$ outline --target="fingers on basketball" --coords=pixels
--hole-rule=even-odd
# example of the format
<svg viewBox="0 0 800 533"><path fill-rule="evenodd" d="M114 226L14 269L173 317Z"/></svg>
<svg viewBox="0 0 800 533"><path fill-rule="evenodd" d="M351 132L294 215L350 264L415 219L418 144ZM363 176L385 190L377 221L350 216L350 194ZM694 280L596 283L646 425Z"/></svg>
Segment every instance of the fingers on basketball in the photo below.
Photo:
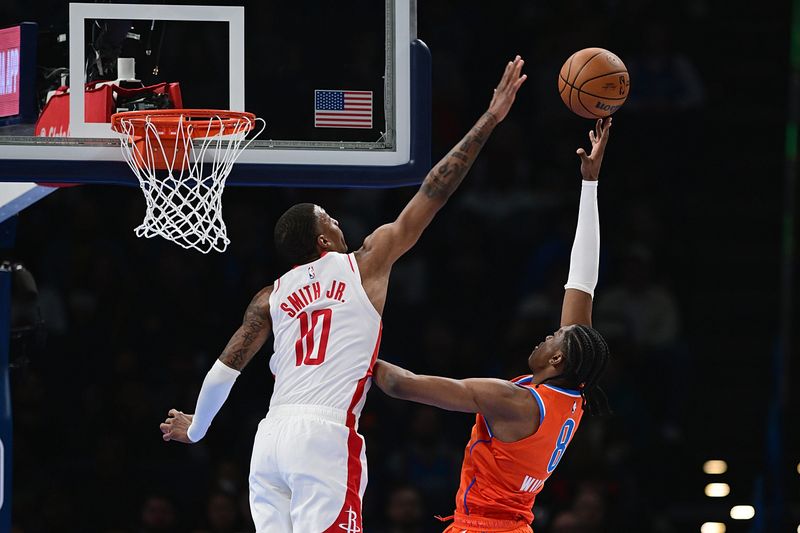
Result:
<svg viewBox="0 0 800 533"><path fill-rule="evenodd" d="M608 136L611 135L611 117L608 117L605 121L603 125L600 130L601 135L600 136L600 145L604 148L608 140Z"/></svg>
<svg viewBox="0 0 800 533"><path fill-rule="evenodd" d="M606 119L601 130L603 134L603 142L606 142L610 134L610 130L612 125L613 120L610 116L606 118Z"/></svg>

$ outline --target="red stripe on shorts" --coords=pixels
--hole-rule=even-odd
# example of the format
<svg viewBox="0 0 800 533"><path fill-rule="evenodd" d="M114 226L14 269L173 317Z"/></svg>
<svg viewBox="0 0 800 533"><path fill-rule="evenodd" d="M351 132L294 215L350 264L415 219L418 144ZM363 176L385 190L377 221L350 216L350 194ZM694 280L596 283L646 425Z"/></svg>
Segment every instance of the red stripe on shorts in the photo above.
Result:
<svg viewBox="0 0 800 533"><path fill-rule="evenodd" d="M344 502L339 514L332 524L323 533L342 533L346 531L359 532L363 531L362 524L360 489L362 470L361 460L362 440L354 428L349 428L348 444L347 479L347 488Z"/></svg>
<svg viewBox="0 0 800 533"><path fill-rule="evenodd" d="M372 371L378 354L382 333L382 323L379 327L378 336L368 371L364 377L359 380L348 410L346 425L349 429L348 442L347 485L346 496L341 510L334 522L322 533L342 533L347 531L358 532L363 531L362 525L360 487L362 473L361 454L363 442L355 429L355 418L354 409L363 396L367 379L372 375Z"/></svg>

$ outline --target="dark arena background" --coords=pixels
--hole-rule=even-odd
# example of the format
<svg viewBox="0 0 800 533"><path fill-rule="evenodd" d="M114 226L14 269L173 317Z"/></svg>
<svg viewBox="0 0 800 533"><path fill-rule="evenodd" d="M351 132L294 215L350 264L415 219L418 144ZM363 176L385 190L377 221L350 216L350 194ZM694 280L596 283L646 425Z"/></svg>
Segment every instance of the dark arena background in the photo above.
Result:
<svg viewBox="0 0 800 533"><path fill-rule="evenodd" d="M504 63L517 53L525 57L528 79L506 121L493 134L467 178L412 252L397 263L389 285L381 357L417 372L456 377L491 376L509 378L525 373L528 353L557 323L575 226L580 177L577 147L588 148L589 121L574 116L558 99L555 78L562 63L573 51L595 45L617 52L630 70L631 96L615 118L598 188L603 249L593 317L611 345L612 359L603 384L615 414L606 418L586 417L564 460L535 502L535 533L660 532L800 532L800 413L792 395L798 375L793 251L796 243L796 129L800 28L791 29L800 7L780 0L760 2L597 0L472 2L418 2L418 36L429 45L433 57L432 157L437 162L485 110ZM351 189L231 188L224 193L224 214L233 243L226 253L204 256L163 241L137 239L131 230L142 220L142 193L126 186L85 186L61 189L18 215L15 240L6 239L2 259L24 264L36 280L44 332L11 338L10 389L13 419L12 533L250 532L246 478L255 429L266 413L273 382L268 366L271 340L242 374L204 441L192 446L162 442L158 426L172 406L191 413L204 375L238 325L250 297L283 273L271 243L275 220L294 202L315 202L339 220L351 247L357 247L368 232L396 216L417 188ZM365 533L428 533L445 528L434 516L452 514L461 461L474 417L393 400L373 386L359 426L368 444L369 480L364 502ZM2 0L0 28L35 19L42 29L66 18L67 2ZM215 44L196 34L190 45L211 50Z"/></svg>

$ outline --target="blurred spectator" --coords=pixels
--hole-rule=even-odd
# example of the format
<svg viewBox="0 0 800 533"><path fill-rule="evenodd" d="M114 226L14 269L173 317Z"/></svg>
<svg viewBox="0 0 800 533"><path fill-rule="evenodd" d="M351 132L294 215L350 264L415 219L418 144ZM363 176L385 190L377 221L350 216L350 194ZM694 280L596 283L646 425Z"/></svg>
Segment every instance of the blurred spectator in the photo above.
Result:
<svg viewBox="0 0 800 533"><path fill-rule="evenodd" d="M617 348L617 353L632 372L644 377L656 375L669 387L687 387L693 378L684 371L690 365L690 356L681 332L681 317L676 297L666 285L657 281L653 256L649 249L641 245L632 245L628 249L620 266L621 280L603 291L597 302L595 324ZM671 440L680 438L684 421L684 415L691 399L689 394L666 396L653 391L651 387L644 387L639 393L645 398L654 422L660 425L661 437ZM626 356L633 359L624 360Z"/></svg>
<svg viewBox="0 0 800 533"><path fill-rule="evenodd" d="M549 529L550 533L600 533L606 530L606 503L599 488L595 484L582 483L569 509L556 515Z"/></svg>
<svg viewBox="0 0 800 533"><path fill-rule="evenodd" d="M419 491L412 486L404 486L393 489L390 494L388 500L385 513L386 519L384 526L377 528L383 533L422 533L427 530L423 527L424 519L424 509L422 503L422 499Z"/></svg>
<svg viewBox="0 0 800 533"><path fill-rule="evenodd" d="M606 505L603 496L596 486L589 484L582 484L578 494L573 505L573 512L580 522L591 531L598 531L602 530L605 523Z"/></svg>
<svg viewBox="0 0 800 533"><path fill-rule="evenodd" d="M178 527L178 522L174 505L171 500L166 497L157 495L147 497L141 509L139 525L137 529L137 533L170 533L176 531Z"/></svg>
<svg viewBox="0 0 800 533"><path fill-rule="evenodd" d="M197 530L193 533L236 533L242 531L237 504L233 497L224 493L214 493L208 500L206 516L207 527L202 529Z"/></svg>
<svg viewBox="0 0 800 533"><path fill-rule="evenodd" d="M236 462L229 460L223 460L217 465L216 472L216 476L214 480L214 489L220 491L225 494L232 496L248 490L247 480L241 468Z"/></svg>
<svg viewBox="0 0 800 533"><path fill-rule="evenodd" d="M563 512L556 516L550 529L550 533L595 533L595 531L584 523L581 520L578 515L571 511Z"/></svg>
<svg viewBox="0 0 800 533"><path fill-rule="evenodd" d="M428 406L418 406L414 411L410 422L398 422L402 424L409 424L409 438L403 449L396 449L391 460L394 475L420 490L429 506L437 512L449 512L453 505L452 501L454 494L450 492L453 484L457 482L459 465L456 460L456 456L442 433L441 411Z"/></svg>
<svg viewBox="0 0 800 533"><path fill-rule="evenodd" d="M672 292L664 285L656 281L654 273L654 259L650 250L640 245L633 245L627 250L621 270L621 281L617 284L604 288L598 298L596 314L598 327L610 338L624 338L643 350L654 349L667 349L674 347L679 338L681 320L676 299Z"/></svg>

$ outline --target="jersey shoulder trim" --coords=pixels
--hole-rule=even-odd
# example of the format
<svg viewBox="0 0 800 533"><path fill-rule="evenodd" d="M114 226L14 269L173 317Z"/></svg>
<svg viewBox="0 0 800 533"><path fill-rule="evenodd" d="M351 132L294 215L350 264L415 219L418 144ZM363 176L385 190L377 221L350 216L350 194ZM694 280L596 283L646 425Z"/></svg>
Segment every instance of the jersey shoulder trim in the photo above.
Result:
<svg viewBox="0 0 800 533"><path fill-rule="evenodd" d="M542 398L533 386L528 385L520 383L516 383L516 385L527 390L531 393L538 405L539 409L539 428L543 423L545 418L546 412L546 408L544 402Z"/></svg>
<svg viewBox="0 0 800 533"><path fill-rule="evenodd" d="M270 319L274 324L274 317L272 313L275 308L277 299L277 295L279 291L280 287L281 277L278 277L273 284L273 289L270 293L268 299L269 304L270 308Z"/></svg>
<svg viewBox="0 0 800 533"><path fill-rule="evenodd" d="M542 384L542 386L565 395L576 398L581 398L580 391L576 390L562 388L551 385L546 384Z"/></svg>
<svg viewBox="0 0 800 533"><path fill-rule="evenodd" d="M382 321L382 318L375 307L370 300L363 286L362 280L358 263L354 252L347 254L341 254L342 256L347 258L350 267L357 283L357 287L356 291L360 298L364 306L368 309L370 314L379 321Z"/></svg>
<svg viewBox="0 0 800 533"><path fill-rule="evenodd" d="M488 434L490 438L494 438L494 436L488 421L482 414L481 417L482 418ZM471 447L470 450L471 452Z"/></svg>
<svg viewBox="0 0 800 533"><path fill-rule="evenodd" d="M528 390L532 395L538 404L540 417L539 424L540 428L544 421L546 413L546 408L543 399L539 393L535 388L535 386L530 385L533 379L533 375L525 375L513 379L511 382L520 387Z"/></svg>

